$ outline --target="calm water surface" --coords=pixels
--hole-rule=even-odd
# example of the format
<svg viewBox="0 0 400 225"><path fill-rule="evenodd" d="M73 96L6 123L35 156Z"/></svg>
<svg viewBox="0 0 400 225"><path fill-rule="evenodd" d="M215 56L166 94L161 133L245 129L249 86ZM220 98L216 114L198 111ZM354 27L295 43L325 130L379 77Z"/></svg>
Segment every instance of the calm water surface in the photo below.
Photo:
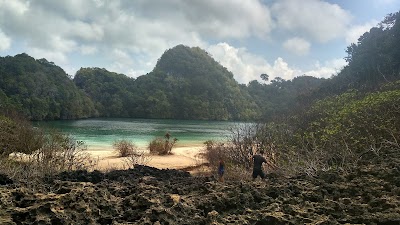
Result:
<svg viewBox="0 0 400 225"><path fill-rule="evenodd" d="M207 140L224 141L230 133L229 130L234 127L238 126L242 123L235 122L215 121L172 120L146 119L86 119L84 120L56 121L39 122L35 125L46 128L55 128L60 130L73 136L76 140L80 140L85 142L89 149L102 148L106 148L111 147L114 141L124 139L132 141L139 147L146 147L150 141L156 137L163 137L168 131L172 137L178 139L177 145L200 145Z"/></svg>

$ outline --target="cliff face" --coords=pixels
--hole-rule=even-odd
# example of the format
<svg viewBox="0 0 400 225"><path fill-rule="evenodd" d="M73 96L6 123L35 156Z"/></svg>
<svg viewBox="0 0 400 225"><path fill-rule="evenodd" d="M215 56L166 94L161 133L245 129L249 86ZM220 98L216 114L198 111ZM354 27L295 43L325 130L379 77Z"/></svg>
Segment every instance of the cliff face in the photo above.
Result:
<svg viewBox="0 0 400 225"><path fill-rule="evenodd" d="M322 172L313 177L307 175L290 178L269 175L267 182L259 181L240 181L220 183L211 177L192 177L189 173L175 170L162 170L138 165L135 169L107 173L79 171L61 174L53 178L38 191L28 188L27 184L12 184L10 180L2 176L0 182L0 224L148 224L346 224L400 224L400 161L393 157L390 161L382 160L373 164L360 164L357 169L349 173L329 172Z"/></svg>

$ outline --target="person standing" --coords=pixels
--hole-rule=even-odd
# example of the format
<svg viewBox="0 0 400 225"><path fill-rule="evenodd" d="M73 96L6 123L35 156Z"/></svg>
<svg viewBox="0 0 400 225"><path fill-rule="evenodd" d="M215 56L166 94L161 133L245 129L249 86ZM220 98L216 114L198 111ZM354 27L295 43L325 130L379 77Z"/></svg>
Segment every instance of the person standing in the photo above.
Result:
<svg viewBox="0 0 400 225"><path fill-rule="evenodd" d="M262 150L260 150L260 154L257 154L252 156L253 162L253 171L252 176L254 181L259 175L262 179L265 179L265 175L262 169L262 165L263 163L267 163L267 160L262 156L264 153L264 151Z"/></svg>
<svg viewBox="0 0 400 225"><path fill-rule="evenodd" d="M220 182L224 182L224 177L225 165L224 161L223 161L221 157L219 161L218 172L219 180Z"/></svg>

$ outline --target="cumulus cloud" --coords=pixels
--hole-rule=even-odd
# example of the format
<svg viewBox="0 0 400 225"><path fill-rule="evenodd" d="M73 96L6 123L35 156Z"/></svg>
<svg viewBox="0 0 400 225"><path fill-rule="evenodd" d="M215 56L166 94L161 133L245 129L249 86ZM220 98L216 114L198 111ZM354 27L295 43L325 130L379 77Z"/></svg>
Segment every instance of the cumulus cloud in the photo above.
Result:
<svg viewBox="0 0 400 225"><path fill-rule="evenodd" d="M3 51L9 49L11 45L11 39L2 32L0 28L0 51Z"/></svg>
<svg viewBox="0 0 400 225"><path fill-rule="evenodd" d="M350 27L346 34L346 42L347 44L356 43L358 42L358 38L364 34L364 33L369 31L370 29L378 24L378 21L374 20L371 21L366 23L362 25L357 25Z"/></svg>
<svg viewBox="0 0 400 225"><path fill-rule="evenodd" d="M43 0L38 1L22 0L0 0L0 51L16 46L16 40L20 40L27 53L37 58L46 58L65 68L71 74L74 68L97 66L89 64L101 61L106 69L134 77L150 72L154 67L158 59L166 49L182 44L190 46L198 46L210 52L216 60L229 69L241 84L256 79L260 80L259 75L263 73L269 74L271 79L278 76L287 79L306 73L300 69L295 68L285 61L285 57L277 54L268 62L263 56L251 53L245 46L250 39L268 46L273 39L286 40L283 44L284 48L300 56L306 55L315 41L324 43L339 37L352 39L358 28L354 26L352 32L345 33L351 20L351 15L337 5L319 0L282 0L276 1L246 0L195 0L191 1L181 0L166 1L162 0L143 1L107 0L75 0L65 1ZM322 63L308 72L317 76L326 76L332 64ZM71 65L70 56L79 56L80 65ZM293 38L287 39L280 36L288 34ZM228 41L237 47L227 44ZM94 57L88 60L84 57ZM98 60L99 55L104 58Z"/></svg>
<svg viewBox="0 0 400 225"><path fill-rule="evenodd" d="M340 7L340 6L319 0L304 0L300 1L296 0L279 0L272 7L272 14L276 19L279 27L291 32L301 34L306 37L309 37L315 40L323 43L339 37L342 37L350 23L352 18L351 14Z"/></svg>
<svg viewBox="0 0 400 225"><path fill-rule="evenodd" d="M234 74L234 78L240 83L247 83L253 80L261 81L260 75L264 73L268 74L270 79L271 80L277 77L280 77L286 80L290 80L298 76L307 75L322 78L328 78L337 73L347 64L344 59L339 58L326 61L322 64L318 61L314 64L312 68L308 70L303 70L291 67L282 57L278 57L272 64L266 61L263 57L250 53L244 48L236 48L226 43L220 43L208 47L207 51L222 65Z"/></svg>
<svg viewBox="0 0 400 225"><path fill-rule="evenodd" d="M301 38L296 37L287 40L283 43L283 47L287 50L297 55L304 56L302 55L307 55L309 52L311 44L307 41L306 40Z"/></svg>
<svg viewBox="0 0 400 225"><path fill-rule="evenodd" d="M247 49L243 48L236 48L226 43L220 43L216 45L209 46L207 50L220 64L224 66L230 71L234 74L234 78L240 83L247 83L253 80L257 80L261 81L260 76L261 74L266 73L270 76L270 80L276 77L280 77L284 79L291 79L297 76L301 75L301 71L296 69L290 68L288 64L282 58L278 57L272 65L266 61L263 57L250 53Z"/></svg>
<svg viewBox="0 0 400 225"><path fill-rule="evenodd" d="M0 0L0 28L12 38L23 38L25 46L36 54L41 52L45 53L42 57L49 56L57 63L63 63L67 61L66 56L72 52L85 55L96 53L105 55L117 49L124 49L131 60L129 64L125 62L113 63L119 68L128 68L128 66L138 66L138 62L153 60L153 66L160 55L167 49L179 44L202 47L208 44L203 40L224 38L233 39L241 39L255 36L259 38L266 38L270 33L273 27L273 21L268 7L257 0L248 0L244 2L239 0L204 0L186 1L182 0L170 1L159 0L147 1L125 1L117 0L113 1L93 0L82 1L78 0L64 1L43 0L39 1L19 0ZM2 45L5 49L5 39L3 33ZM139 71L144 68L132 68ZM52 51L57 51L57 53L48 54Z"/></svg>
<svg viewBox="0 0 400 225"><path fill-rule="evenodd" d="M80 47L80 52L84 55L91 55L96 53L97 51L98 53L98 50L96 46L90 45L83 45L81 46Z"/></svg>
<svg viewBox="0 0 400 225"><path fill-rule="evenodd" d="M30 2L26 1L21 1L17 0L13 1L5 0L0 0L0 8L4 9L2 10L13 14L21 15L25 13L28 9L30 4Z"/></svg>
<svg viewBox="0 0 400 225"><path fill-rule="evenodd" d="M49 61L54 62L59 65L61 66L67 64L68 60L67 56L63 53L58 51L46 50L39 48L31 48L27 50L27 53L33 57L38 58L45 58Z"/></svg>
<svg viewBox="0 0 400 225"><path fill-rule="evenodd" d="M338 59L334 59L327 61L324 62L323 65L318 61L315 63L314 68L308 71L304 72L305 75L323 78L329 78L333 75L336 75L343 67L347 65L347 64L344 59L340 58L336 58Z"/></svg>

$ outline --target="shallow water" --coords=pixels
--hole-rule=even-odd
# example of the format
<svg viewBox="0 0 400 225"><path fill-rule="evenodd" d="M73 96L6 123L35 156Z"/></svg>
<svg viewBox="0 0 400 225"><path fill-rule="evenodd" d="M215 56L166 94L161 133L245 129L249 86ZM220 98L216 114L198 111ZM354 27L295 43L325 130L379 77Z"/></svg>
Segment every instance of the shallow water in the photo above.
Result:
<svg viewBox="0 0 400 225"><path fill-rule="evenodd" d="M146 147L153 138L162 137L168 132L171 134L171 138L178 138L177 146L194 145L202 145L206 140L225 141L230 134L230 129L239 126L244 123L235 122L217 121L178 120L144 119L85 119L83 120L54 121L38 122L34 125L47 128L54 128L71 135L77 140L84 141L89 149L96 149L111 148L114 141L123 139L132 141L139 147Z"/></svg>

